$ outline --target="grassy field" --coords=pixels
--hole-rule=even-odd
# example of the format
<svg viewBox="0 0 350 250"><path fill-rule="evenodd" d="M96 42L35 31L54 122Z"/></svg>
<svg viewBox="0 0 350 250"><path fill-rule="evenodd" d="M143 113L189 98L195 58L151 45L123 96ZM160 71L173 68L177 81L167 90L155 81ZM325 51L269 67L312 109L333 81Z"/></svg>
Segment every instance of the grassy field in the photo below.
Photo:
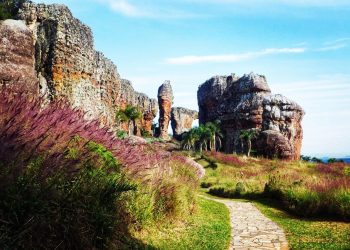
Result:
<svg viewBox="0 0 350 250"><path fill-rule="evenodd" d="M202 180L202 191L219 197L249 200L255 204L261 212L281 226L285 231L291 249L350 249L350 223L346 222L349 218L346 212L340 212L350 208L349 190L349 176L348 171L349 165L343 164L318 164L299 161L291 162L234 156L228 156L218 153L210 154L197 161L206 168L206 175Z"/></svg>
<svg viewBox="0 0 350 250"><path fill-rule="evenodd" d="M301 161L295 161L291 162L278 160L270 160L262 158L249 158L213 152L206 152L199 163L206 167L206 175L203 179L201 185L209 189L210 194L222 197L231 198L244 198L253 199L269 197L279 201L282 206L287 210L300 216L311 217L330 217L346 221L350 221L350 165L343 163L324 164L322 163L313 163Z"/></svg>
<svg viewBox="0 0 350 250"><path fill-rule="evenodd" d="M155 225L151 228L135 233L135 238L141 241L151 249L165 249L169 250L174 249L189 249L196 250L211 249L222 250L227 249L230 241L230 231L229 212L225 205L212 201L201 198L198 199L198 208L194 215L184 224L163 224L159 226Z"/></svg>

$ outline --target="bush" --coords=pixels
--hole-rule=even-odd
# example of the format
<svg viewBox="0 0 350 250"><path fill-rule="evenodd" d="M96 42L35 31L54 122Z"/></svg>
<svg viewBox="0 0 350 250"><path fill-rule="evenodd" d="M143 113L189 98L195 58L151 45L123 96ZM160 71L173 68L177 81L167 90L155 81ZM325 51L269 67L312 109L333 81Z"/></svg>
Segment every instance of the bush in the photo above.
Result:
<svg viewBox="0 0 350 250"><path fill-rule="evenodd" d="M2 0L0 3L0 20L10 19L14 19L16 16L20 7L25 3L30 1L26 0Z"/></svg>

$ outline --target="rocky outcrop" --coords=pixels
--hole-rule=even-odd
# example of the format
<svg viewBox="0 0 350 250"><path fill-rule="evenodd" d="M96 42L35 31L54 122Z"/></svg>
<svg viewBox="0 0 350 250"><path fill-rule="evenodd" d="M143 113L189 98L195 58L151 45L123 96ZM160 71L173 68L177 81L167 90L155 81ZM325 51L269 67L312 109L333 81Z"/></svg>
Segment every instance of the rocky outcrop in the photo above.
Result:
<svg viewBox="0 0 350 250"><path fill-rule="evenodd" d="M2 41L0 45L1 57L8 59L0 61L0 71L1 81L6 83L10 81L18 84L31 86L36 91L40 90L48 100L59 99L65 99L73 106L84 110L87 118L95 118L100 119L102 123L116 127L116 111L121 108L127 103L139 107L144 117L140 121L140 130L150 131L151 122L156 115L157 106L155 101L142 94L135 92L131 86L125 88L121 80L115 65L100 52L95 51L92 32L89 28L73 17L69 9L62 5L50 5L26 3L19 13L19 19L23 20L26 24L6 26L7 21L1 24L1 33ZM17 32L20 26L21 32ZM4 33L8 39L4 38Z"/></svg>
<svg viewBox="0 0 350 250"><path fill-rule="evenodd" d="M158 92L158 101L160 113L159 116L159 137L163 139L169 139L168 133L168 129L171 116L171 110L173 99L173 95L172 88L170 82L171 81L166 81L159 87Z"/></svg>
<svg viewBox="0 0 350 250"><path fill-rule="evenodd" d="M37 95L39 92L39 82L36 71L34 69L35 60L34 55L35 51L33 46L34 42L31 30L27 27L23 21L7 20L0 22L0 80L1 87L9 86Z"/></svg>
<svg viewBox="0 0 350 250"><path fill-rule="evenodd" d="M139 136L146 132L151 135L153 134L152 127L152 123L158 112L158 104L156 99L151 99L147 96L145 94L134 91L132 84L129 80L121 79L121 90L120 101L119 106L120 104L120 109L124 109L128 104L139 108L142 112L142 118L136 121L136 127L131 129L134 133L134 134ZM125 131L129 131L128 125L129 124L125 123L121 125Z"/></svg>
<svg viewBox="0 0 350 250"><path fill-rule="evenodd" d="M198 112L196 111L180 107L173 107L171 111L171 124L173 132L173 137L178 140L181 140L182 138L183 133L188 132L192 127L194 120L198 119Z"/></svg>
<svg viewBox="0 0 350 250"><path fill-rule="evenodd" d="M273 95L268 85L264 76L258 75L252 73L239 78L235 75L225 76L217 76L212 78L200 86L198 91L199 121L202 124L219 119L225 136L225 142L224 146L226 152L243 152L242 144L240 138L240 131L248 129L254 129L258 131L258 136L253 142L253 148L259 155L263 155L267 157L277 157L285 159L299 159L303 136L301 122L304 115L303 109L296 103L281 95Z"/></svg>

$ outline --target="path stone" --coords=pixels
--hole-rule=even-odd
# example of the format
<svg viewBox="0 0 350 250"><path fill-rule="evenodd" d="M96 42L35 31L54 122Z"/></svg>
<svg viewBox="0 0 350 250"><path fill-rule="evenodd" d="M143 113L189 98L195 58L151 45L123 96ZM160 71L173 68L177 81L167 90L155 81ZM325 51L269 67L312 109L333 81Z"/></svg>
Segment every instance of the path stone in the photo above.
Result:
<svg viewBox="0 0 350 250"><path fill-rule="evenodd" d="M288 244L284 232L277 224L266 217L251 203L247 202L242 202L227 200L215 199L202 196L202 197L216 201L224 204L230 209L230 215L232 231L232 237L229 250L254 250L268 250L272 249L279 250L288 250Z"/></svg>

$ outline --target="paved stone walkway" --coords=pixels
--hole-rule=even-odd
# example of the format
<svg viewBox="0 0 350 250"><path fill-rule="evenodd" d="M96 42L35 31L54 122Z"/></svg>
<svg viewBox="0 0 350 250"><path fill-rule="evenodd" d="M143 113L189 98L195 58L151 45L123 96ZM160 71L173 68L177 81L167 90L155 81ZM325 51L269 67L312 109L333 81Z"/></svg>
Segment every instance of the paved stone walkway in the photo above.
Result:
<svg viewBox="0 0 350 250"><path fill-rule="evenodd" d="M230 249L249 250L261 250L265 249L267 250L271 249L286 250L288 249L288 244L283 230L275 223L266 217L252 204L248 202L242 202L209 198L202 196L205 198L210 199L225 204L229 208L230 212L232 232L232 239L230 245Z"/></svg>

